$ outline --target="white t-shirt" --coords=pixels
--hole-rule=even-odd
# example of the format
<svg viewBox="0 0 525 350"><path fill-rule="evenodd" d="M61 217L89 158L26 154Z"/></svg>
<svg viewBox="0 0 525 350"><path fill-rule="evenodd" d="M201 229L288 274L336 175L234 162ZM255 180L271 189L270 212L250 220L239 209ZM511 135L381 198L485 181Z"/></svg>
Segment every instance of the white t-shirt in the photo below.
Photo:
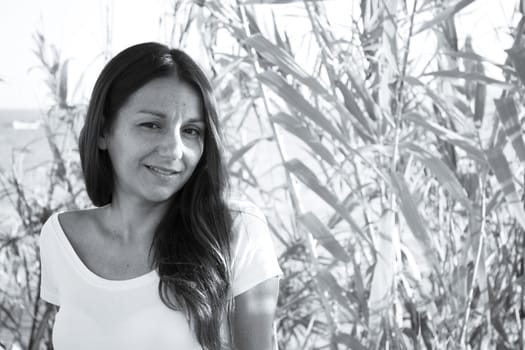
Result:
<svg viewBox="0 0 525 350"><path fill-rule="evenodd" d="M170 309L163 304L159 296L158 289L159 278L156 270L135 278L124 280L110 280L102 278L89 270L76 253L64 232L55 213L47 221L42 228L40 238L40 248L42 275L41 284L41 296L45 301L60 306L53 328L52 339L55 350L105 350L124 349L128 350L151 349L163 350L174 349L194 350L201 349L183 314ZM230 206L234 212L232 255L232 295L237 296L269 278L282 275L265 217L259 209L248 201L232 201Z"/></svg>

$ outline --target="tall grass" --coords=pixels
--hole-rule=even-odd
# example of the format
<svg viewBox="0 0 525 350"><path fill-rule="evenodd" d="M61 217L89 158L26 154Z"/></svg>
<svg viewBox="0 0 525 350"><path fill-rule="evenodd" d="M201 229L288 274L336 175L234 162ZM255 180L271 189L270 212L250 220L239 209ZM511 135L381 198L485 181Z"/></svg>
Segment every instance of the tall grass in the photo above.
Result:
<svg viewBox="0 0 525 350"><path fill-rule="evenodd" d="M523 259L525 219L523 200L525 146L521 132L525 71L524 12L515 13L521 20L512 30L514 41L505 64L497 64L475 53L471 46L475 36L460 44L454 17L476 0L447 1L435 0L363 0L349 18L346 31L336 30L322 1L245 1L232 4L212 0L204 2L175 2L170 44L185 46L191 33L201 32L205 58L219 97L227 139L228 163L236 188L265 209L279 251L283 271L276 322L280 349L523 349L525 310L523 306ZM49 327L53 312L39 303L36 239L41 224L53 210L86 206L75 147L78 123L85 110L67 99L67 63L55 52L51 61L44 59L50 47L41 36L36 46L49 77L48 85L58 99L45 118L54 161L46 167L50 177L41 187L47 196L35 196L35 189L21 182L18 175L3 171L4 194L16 205L20 224L0 239L0 260L9 262L2 267L9 284L1 288L0 324L5 325L13 339L29 350L49 346ZM279 16L267 16L263 13L291 8L310 25L302 45L291 39ZM436 38L435 54L421 67L414 42L423 32ZM489 65L501 71L503 80L488 77L484 69ZM19 332L21 319L30 320L30 332Z"/></svg>

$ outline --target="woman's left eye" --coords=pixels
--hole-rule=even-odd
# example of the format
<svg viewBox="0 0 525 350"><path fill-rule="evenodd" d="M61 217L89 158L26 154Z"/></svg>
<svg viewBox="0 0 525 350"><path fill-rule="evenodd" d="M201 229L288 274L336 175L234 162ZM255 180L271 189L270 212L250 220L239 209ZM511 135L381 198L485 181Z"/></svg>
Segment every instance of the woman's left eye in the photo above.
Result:
<svg viewBox="0 0 525 350"><path fill-rule="evenodd" d="M184 129L184 132L192 136L200 136L201 134L201 130L199 128L193 127L188 127Z"/></svg>

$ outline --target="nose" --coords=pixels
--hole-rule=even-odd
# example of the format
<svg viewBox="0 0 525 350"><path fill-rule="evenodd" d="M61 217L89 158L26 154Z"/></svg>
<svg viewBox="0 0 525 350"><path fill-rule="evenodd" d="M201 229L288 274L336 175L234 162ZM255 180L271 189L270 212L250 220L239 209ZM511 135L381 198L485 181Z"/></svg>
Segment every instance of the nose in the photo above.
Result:
<svg viewBox="0 0 525 350"><path fill-rule="evenodd" d="M179 129L175 127L175 130L171 130L162 135L162 139L158 147L158 151L159 155L167 158L178 159L182 159L184 146Z"/></svg>

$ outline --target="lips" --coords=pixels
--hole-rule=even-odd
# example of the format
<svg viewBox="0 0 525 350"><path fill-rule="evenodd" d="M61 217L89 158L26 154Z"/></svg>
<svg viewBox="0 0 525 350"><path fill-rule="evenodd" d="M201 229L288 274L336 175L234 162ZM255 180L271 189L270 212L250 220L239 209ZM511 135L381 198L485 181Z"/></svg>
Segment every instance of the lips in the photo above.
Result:
<svg viewBox="0 0 525 350"><path fill-rule="evenodd" d="M157 174L164 176L172 176L177 174L181 172L180 170L172 169L173 168L168 168L157 166L149 165L145 165L149 170Z"/></svg>

